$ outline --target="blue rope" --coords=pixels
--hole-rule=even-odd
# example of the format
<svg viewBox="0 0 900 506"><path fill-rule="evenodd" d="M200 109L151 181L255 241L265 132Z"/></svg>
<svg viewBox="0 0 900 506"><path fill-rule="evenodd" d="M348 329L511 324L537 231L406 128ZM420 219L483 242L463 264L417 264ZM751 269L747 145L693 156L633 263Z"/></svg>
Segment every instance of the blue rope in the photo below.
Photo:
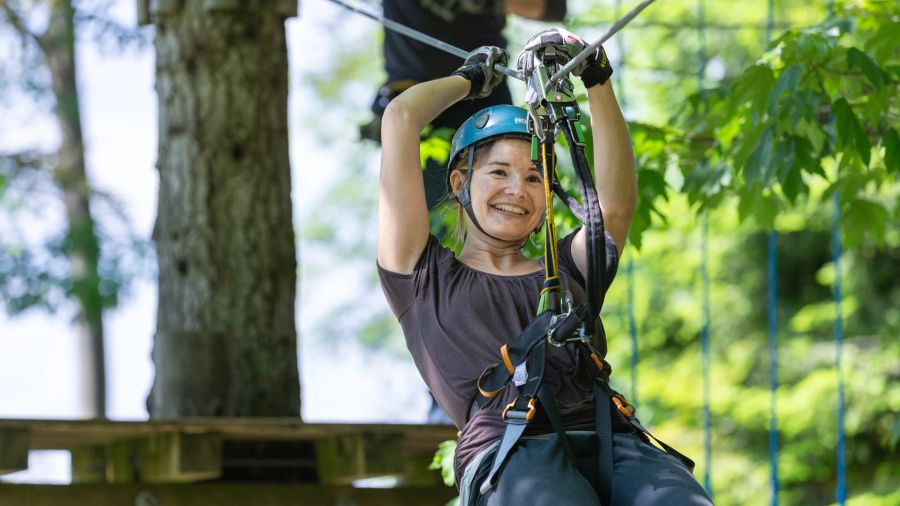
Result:
<svg viewBox="0 0 900 506"><path fill-rule="evenodd" d="M844 417L845 413L844 385L842 367L843 325L841 305L842 301L841 241L840 234L840 192L836 192L833 196L832 258L834 269L834 286L835 320L834 334L835 346L835 365L837 380L837 450L837 468L836 501L839 506L844 506L847 494L846 479L846 468L845 447L846 443ZM830 0L827 5L828 9L828 18L832 19L835 13L833 0Z"/></svg>
<svg viewBox="0 0 900 506"><path fill-rule="evenodd" d="M837 471L836 498L838 506L844 506L846 498L846 473L845 446L846 442L844 421L845 413L844 385L842 367L842 354L843 340L842 299L841 243L840 232L840 199L839 192L835 192L833 199L832 256L834 268L834 293L835 315L834 337L835 341L835 364L837 379Z"/></svg>
<svg viewBox="0 0 900 506"><path fill-rule="evenodd" d="M710 498L714 498L711 481L711 420L710 397L710 359L709 340L710 314L708 260L708 212L704 212L702 220L701 268L703 325L701 332L702 373L703 391L703 410L702 414L704 434L704 486ZM698 57L699 61L698 80L699 89L703 90L707 58L705 50L704 13L704 0L698 0L697 26L698 32Z"/></svg>
<svg viewBox="0 0 900 506"><path fill-rule="evenodd" d="M778 466L778 433L777 410L778 365L777 312L777 256L776 252L777 240L777 233L773 231L768 234L768 304L767 308L769 331L768 347L769 359L770 408L769 443L771 506L778 506L779 479ZM767 19L765 38L766 47L770 45L774 20L774 0L768 0Z"/></svg>
<svg viewBox="0 0 900 506"><path fill-rule="evenodd" d="M777 257L776 253L777 233L773 231L768 234L768 302L767 306L769 337L768 341L770 365L769 375L770 385L770 414L769 437L770 476L771 488L771 506L778 506L778 493L779 489L778 470L778 434L776 398L778 385L777 318L776 310L777 306Z"/></svg>
<svg viewBox="0 0 900 506"><path fill-rule="evenodd" d="M710 398L710 310L708 264L708 215L705 211L702 220L701 255L701 271L703 323L701 334L702 372L703 394L703 407L702 416L704 435L704 486L711 499L713 494L711 482L711 421Z"/></svg>

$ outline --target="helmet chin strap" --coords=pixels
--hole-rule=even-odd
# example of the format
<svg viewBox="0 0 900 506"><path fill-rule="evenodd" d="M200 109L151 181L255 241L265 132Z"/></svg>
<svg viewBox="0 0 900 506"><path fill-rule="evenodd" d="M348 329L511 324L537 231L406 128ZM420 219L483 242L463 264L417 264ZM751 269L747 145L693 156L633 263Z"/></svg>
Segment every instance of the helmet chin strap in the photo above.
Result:
<svg viewBox="0 0 900 506"><path fill-rule="evenodd" d="M476 218L472 207L471 194L471 182L473 178L474 172L473 168L474 164L474 156L476 148L474 144L469 150L467 158L467 171L465 185L455 196L457 200L463 207L472 222L479 231L491 238L498 241L505 242L504 240L490 234L483 229Z"/></svg>

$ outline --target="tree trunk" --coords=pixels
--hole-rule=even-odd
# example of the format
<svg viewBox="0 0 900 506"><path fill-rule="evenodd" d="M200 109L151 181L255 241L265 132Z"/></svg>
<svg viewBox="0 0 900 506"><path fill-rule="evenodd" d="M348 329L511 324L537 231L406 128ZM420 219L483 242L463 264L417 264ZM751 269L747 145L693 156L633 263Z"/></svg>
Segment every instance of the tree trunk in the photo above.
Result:
<svg viewBox="0 0 900 506"><path fill-rule="evenodd" d="M179 8L156 12L157 89L159 100L159 208L154 233L159 265L159 302L153 358L157 375L147 404L152 418L195 416L300 416L300 397L295 320L296 259L291 209L287 119L287 55L283 13L278 2L266 0L227 2L184 0Z"/></svg>
<svg viewBox="0 0 900 506"><path fill-rule="evenodd" d="M90 204L90 189L86 175L84 150L76 76L74 10L69 0L52 0L50 18L47 31L37 39L47 62L56 101L55 114L60 127L62 140L53 176L62 192L68 224L69 261L73 295L79 307L77 322L80 354L78 361L83 367L81 372L83 391L88 392L86 411L94 416L106 417L106 403L103 312L98 266L100 251Z"/></svg>

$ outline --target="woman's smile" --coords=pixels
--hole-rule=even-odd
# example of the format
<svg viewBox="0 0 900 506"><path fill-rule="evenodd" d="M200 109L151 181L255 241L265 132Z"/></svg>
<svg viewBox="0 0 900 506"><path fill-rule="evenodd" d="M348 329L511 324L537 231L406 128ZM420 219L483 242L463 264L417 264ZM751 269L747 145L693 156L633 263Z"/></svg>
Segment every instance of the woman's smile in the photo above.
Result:
<svg viewBox="0 0 900 506"><path fill-rule="evenodd" d="M505 213L512 214L518 216L525 216L531 213L528 210L513 204L500 203L502 204L492 204L491 207L496 210Z"/></svg>

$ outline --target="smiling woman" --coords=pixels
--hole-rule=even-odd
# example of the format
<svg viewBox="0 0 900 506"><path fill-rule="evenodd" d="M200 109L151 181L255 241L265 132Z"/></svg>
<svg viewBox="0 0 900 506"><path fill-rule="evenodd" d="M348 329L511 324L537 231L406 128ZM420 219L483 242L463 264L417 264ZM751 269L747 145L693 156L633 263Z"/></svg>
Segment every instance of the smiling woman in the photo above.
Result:
<svg viewBox="0 0 900 506"><path fill-rule="evenodd" d="M549 326L537 334L542 359L518 361L516 343L553 311L539 311L539 295L546 285L541 263L526 256L521 249L531 234L542 228L549 184L531 156L531 137L526 110L505 104L487 107L466 120L452 138L447 191L459 207L459 222L464 225L464 243L458 258L431 235L419 159L419 132L441 112L460 100L487 97L504 76L493 71L494 63L506 64L506 55L497 48L479 48L452 76L414 85L391 102L383 117L377 258L380 281L390 307L398 319L417 368L439 404L461 430L454 463L463 504L596 504L612 490L613 504L710 504L685 465L649 444L607 400L594 411L595 388L588 368L601 363L602 357L589 359L573 347L546 345ZM608 78L611 71L601 51L579 73L587 88L591 117L599 200L607 232L604 292L613 280L637 199L632 145ZM557 241L554 278L574 305L583 308L587 299L587 242L585 229L580 229ZM614 440L615 475L598 468L599 441L595 415L609 410ZM496 363L503 363L513 380L497 389L482 390L481 381ZM517 404L535 377L541 407L536 409L533 395L526 413ZM555 31L549 37L560 45L554 49L576 53L584 47L578 38L561 39ZM564 445L570 458L534 458L544 448L561 457ZM503 445L513 423L522 427L511 444ZM546 446L544 436L574 431ZM597 346L603 333L582 332ZM536 37L525 47L542 48L543 39ZM664 486L650 477L671 477ZM494 479L505 464L502 479Z"/></svg>

